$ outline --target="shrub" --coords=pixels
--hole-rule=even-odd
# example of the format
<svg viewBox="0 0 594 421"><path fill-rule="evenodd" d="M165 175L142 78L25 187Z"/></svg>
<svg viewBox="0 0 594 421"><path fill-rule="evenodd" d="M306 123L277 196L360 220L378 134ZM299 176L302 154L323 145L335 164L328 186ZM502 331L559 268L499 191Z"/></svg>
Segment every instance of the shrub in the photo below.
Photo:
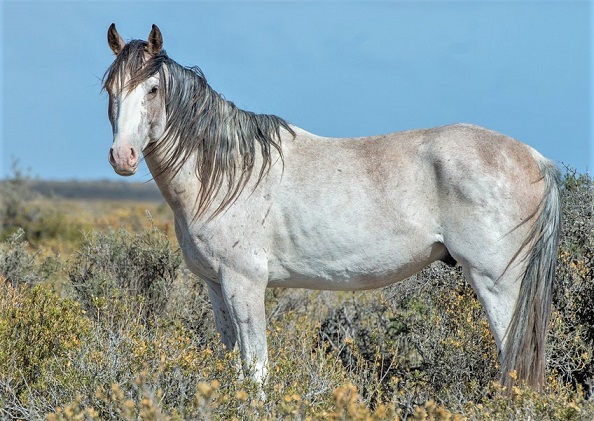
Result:
<svg viewBox="0 0 594 421"><path fill-rule="evenodd" d="M69 279L78 299L86 310L95 318L99 318L102 312L118 317L111 310L113 303L122 301L128 303L130 308L124 307L128 311L138 312L146 323L151 317L161 314L166 306L170 290L181 263L180 251L173 251L167 238L154 227L139 234L131 234L125 230L102 232L95 231L86 237L77 255L69 275Z"/></svg>
<svg viewBox="0 0 594 421"><path fill-rule="evenodd" d="M452 269L440 264L434 264L408 280L391 286L381 291L362 295L366 300L347 301L329 311L321 326L319 336L324 347L334 352L353 375L363 398L371 405L394 394L397 407L411 415L413 408L432 398L460 411L469 403L479 403L490 399L490 384L499 377L497 353L484 312L475 294L465 281L459 269ZM584 391L587 398L594 395L594 211L594 184L589 176L569 172L564 179L563 198L564 223L561 237L547 354L549 379L553 385L569 384Z"/></svg>
<svg viewBox="0 0 594 421"><path fill-rule="evenodd" d="M509 396L498 384L497 353L482 310L472 289L466 284L460 271L437 263L404 282L377 291L350 293L273 289L267 291L269 374L264 390L268 399L261 402L256 385L240 376L237 351L227 352L218 340L205 285L180 266L181 256L155 228L135 234L124 231L95 231L87 235L65 273L43 263L18 234L0 246L0 264L5 274L0 295L0 418L47 419L65 420L82 419L286 419L307 420L440 419L541 419L594 420L593 375L593 344L592 220L593 188L591 178L568 172L563 192L564 220L548 347L548 385L540 396L517 383ZM48 272L70 285L74 299L62 299L48 287L54 284Z"/></svg>
<svg viewBox="0 0 594 421"><path fill-rule="evenodd" d="M200 347L218 340L218 333L216 329L212 307L209 299L207 286L205 282L199 279L194 275L184 266L182 266L169 292L168 302L163 315L163 319L181 323L184 328L195 332L201 341Z"/></svg>
<svg viewBox="0 0 594 421"><path fill-rule="evenodd" d="M413 415L414 408L432 399L458 409L471 401L479 401L484 398L484 389L498 377L497 351L483 310L474 292L463 279L461 271L439 264L427 268L413 278L380 291L364 294L364 300L348 301L331 311L321 326L320 337L327 349L331 348L336 352L345 366L354 376L354 381L367 403L373 405L390 400L405 414Z"/></svg>
<svg viewBox="0 0 594 421"><path fill-rule="evenodd" d="M16 287L0 278L0 409L1 418L30 418L32 411L47 411L55 406L55 399L74 398L73 394L68 393L73 387L76 375L72 368L71 359L89 333L90 326L78 304L71 299L61 300L58 296L41 285ZM63 397L51 396L56 393L64 393Z"/></svg>
<svg viewBox="0 0 594 421"><path fill-rule="evenodd" d="M13 233L17 228L21 227L21 221L28 219L33 219L39 211L37 210L27 209L27 203L38 197L29 187L29 177L20 170L15 162L12 169L14 174L11 179L0 182L0 233L4 237Z"/></svg>
<svg viewBox="0 0 594 421"><path fill-rule="evenodd" d="M29 252L27 247L27 243L24 239L25 234L23 230L19 229L2 243L0 247L0 273L4 279L14 286L22 284L33 284L39 282L40 278L35 255Z"/></svg>
<svg viewBox="0 0 594 421"><path fill-rule="evenodd" d="M38 261L38 252L31 252L27 243L24 239L25 235L23 229L19 229L4 241L0 244L0 275L6 281L10 283L14 286L26 284L31 285L50 279L60 271L61 267L61 262L55 257L46 257L40 264Z"/></svg>
<svg viewBox="0 0 594 421"><path fill-rule="evenodd" d="M569 169L563 184L563 222L553 301L554 309L549 337L550 346L548 354L549 366L553 371L552 375L561 377L562 381L583 388L588 396L594 397L594 181L589 175L579 174Z"/></svg>

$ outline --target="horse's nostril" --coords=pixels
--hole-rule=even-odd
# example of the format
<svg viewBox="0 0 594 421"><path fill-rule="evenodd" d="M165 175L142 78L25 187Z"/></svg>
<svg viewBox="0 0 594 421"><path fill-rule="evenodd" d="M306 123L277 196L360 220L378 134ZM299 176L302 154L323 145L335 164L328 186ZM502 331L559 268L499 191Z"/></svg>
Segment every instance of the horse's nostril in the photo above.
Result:
<svg viewBox="0 0 594 421"><path fill-rule="evenodd" d="M136 152L134 148L131 148L130 153L130 158L134 160L136 157Z"/></svg>

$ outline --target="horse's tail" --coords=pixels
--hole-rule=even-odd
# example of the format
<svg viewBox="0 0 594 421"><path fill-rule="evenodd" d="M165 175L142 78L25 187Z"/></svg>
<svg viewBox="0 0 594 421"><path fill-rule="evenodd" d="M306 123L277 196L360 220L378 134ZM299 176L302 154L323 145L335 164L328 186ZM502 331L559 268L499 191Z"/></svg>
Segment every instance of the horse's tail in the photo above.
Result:
<svg viewBox="0 0 594 421"><path fill-rule="evenodd" d="M506 336L502 367L502 384L509 390L514 382L509 373L515 370L518 381L522 381L538 391L545 385L545 344L551 306L561 220L560 185L559 172L552 162L541 157L538 162L544 184L544 193L537 211L538 216L521 249L528 249L524 258L527 262L520 288L518 300Z"/></svg>

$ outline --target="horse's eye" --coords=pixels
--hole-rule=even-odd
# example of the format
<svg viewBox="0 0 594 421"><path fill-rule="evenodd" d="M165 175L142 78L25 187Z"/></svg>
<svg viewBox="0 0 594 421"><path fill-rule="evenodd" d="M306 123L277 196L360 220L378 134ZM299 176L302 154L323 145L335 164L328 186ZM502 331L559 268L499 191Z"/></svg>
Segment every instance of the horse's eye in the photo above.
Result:
<svg viewBox="0 0 594 421"><path fill-rule="evenodd" d="M159 86L153 86L151 90L150 89L149 94L155 95L156 94L157 94L159 88L157 87Z"/></svg>

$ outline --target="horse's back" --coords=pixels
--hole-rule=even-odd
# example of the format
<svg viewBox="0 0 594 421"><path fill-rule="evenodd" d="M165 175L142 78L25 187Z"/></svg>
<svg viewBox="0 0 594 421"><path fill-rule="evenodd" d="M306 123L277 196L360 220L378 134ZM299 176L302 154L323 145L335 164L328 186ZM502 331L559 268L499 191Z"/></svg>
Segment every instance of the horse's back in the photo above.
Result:
<svg viewBox="0 0 594 421"><path fill-rule="evenodd" d="M541 155L529 146L503 134L478 126L467 124L456 124L434 128L406 131L362 138L323 138L301 131L290 143L283 175L287 182L283 187L305 191L312 190L327 193L330 188L348 191L362 188L364 195L377 196L377 201L382 204L397 203L399 207L404 199L412 200L411 207L422 195L429 199L436 199L453 189L458 196L487 193L488 185L502 193L523 188L538 181L541 177L538 161L546 161Z"/></svg>

